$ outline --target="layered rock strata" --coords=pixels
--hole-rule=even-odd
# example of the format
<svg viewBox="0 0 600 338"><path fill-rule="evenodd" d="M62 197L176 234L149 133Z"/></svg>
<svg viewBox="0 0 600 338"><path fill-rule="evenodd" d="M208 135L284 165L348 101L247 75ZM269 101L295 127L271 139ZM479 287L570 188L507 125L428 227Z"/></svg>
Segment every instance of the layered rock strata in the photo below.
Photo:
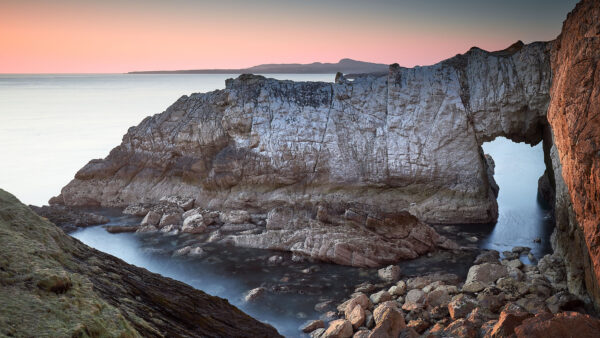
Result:
<svg viewBox="0 0 600 338"><path fill-rule="evenodd" d="M549 97L550 74L548 48L545 43L522 44L518 43L505 50L491 53L474 47L466 53L428 67L403 68L393 65L385 76L365 75L350 81L339 75L334 83L280 81L246 74L226 82L226 89L182 97L163 113L147 118L125 135L122 144L112 150L107 158L89 162L52 202L73 205L125 206L139 202L155 202L164 196L174 195L195 198L198 207L221 210L232 209L254 210L266 213L279 205L315 211L320 204L341 215L350 208L365 212L388 212L408 211L423 221L437 223L474 223L494 221L497 217L497 206L486 162L480 147L483 142L501 136L534 144L540 141Z"/></svg>
<svg viewBox="0 0 600 338"><path fill-rule="evenodd" d="M553 42L551 62L553 74L550 103L547 116L551 127L553 146L550 151L553 171L552 177L556 187L556 229L553 239L554 248L566 259L570 290L582 294L588 290L596 304L600 304L600 105L600 2L593 0L582 0L568 16L564 23L561 35Z"/></svg>
<svg viewBox="0 0 600 338"><path fill-rule="evenodd" d="M7 192L0 190L0 336L55 337L273 337L280 337L275 329L250 317L221 298L210 296L185 284L125 263L121 260L93 249L70 237L53 224L37 215Z"/></svg>
<svg viewBox="0 0 600 338"><path fill-rule="evenodd" d="M243 210L232 210L225 212L196 208L185 211L181 206L167 200L154 205L144 204L131 205L124 211L141 216L145 215L136 231L141 232L158 231L176 234L181 232L195 234L196 243L186 248L185 254L197 255L204 242L231 244L238 246L285 251L289 251L296 255L338 264L362 267L376 267L406 259L412 259L437 249L459 249L456 243L437 233L433 228L406 212L370 215L349 208L343 216L330 215L325 208L320 207L315 215L305 211L281 207L275 208L267 214L256 214Z"/></svg>

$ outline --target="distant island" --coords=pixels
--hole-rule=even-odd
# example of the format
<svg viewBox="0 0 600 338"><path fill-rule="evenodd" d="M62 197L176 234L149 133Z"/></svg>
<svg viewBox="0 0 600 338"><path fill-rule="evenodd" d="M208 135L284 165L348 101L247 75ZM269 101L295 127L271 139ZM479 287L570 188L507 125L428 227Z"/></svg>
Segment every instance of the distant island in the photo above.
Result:
<svg viewBox="0 0 600 338"><path fill-rule="evenodd" d="M346 58L336 63L326 63L316 62L308 64L267 64L259 65L247 68L237 69L209 69L187 70L172 70L150 71L136 71L126 73L128 74L242 74L246 73L259 74L272 74L276 73L291 74L300 74L304 73L311 74L333 74L340 72L345 74L354 73L387 73L389 65L385 64L381 64L359 61Z"/></svg>

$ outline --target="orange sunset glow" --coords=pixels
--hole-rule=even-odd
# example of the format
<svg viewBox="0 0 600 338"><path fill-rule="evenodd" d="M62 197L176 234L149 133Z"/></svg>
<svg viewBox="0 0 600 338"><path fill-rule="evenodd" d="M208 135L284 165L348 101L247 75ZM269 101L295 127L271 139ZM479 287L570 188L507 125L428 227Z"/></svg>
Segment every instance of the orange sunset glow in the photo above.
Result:
<svg viewBox="0 0 600 338"><path fill-rule="evenodd" d="M398 63L404 66L431 64L476 46L490 50L501 49L520 39L525 42L553 39L559 32L561 19L575 1L543 6L543 13L525 4L511 7L504 3L500 13L492 2L453 1L454 14L443 8L449 6L446 2L435 1L418 4L407 1L255 1L222 1L218 2L200 1L39 1L25 0L21 1L0 1L0 73L105 73L141 70L220 68L242 68L264 63L287 63L334 62L346 58L382 63ZM433 13L427 10L434 7L441 7Z"/></svg>

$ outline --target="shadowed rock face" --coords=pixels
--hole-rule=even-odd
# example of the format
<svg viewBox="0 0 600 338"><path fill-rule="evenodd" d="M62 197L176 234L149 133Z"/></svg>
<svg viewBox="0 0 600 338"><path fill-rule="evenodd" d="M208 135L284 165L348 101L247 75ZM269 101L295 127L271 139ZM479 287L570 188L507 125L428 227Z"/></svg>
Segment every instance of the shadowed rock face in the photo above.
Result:
<svg viewBox="0 0 600 338"><path fill-rule="evenodd" d="M563 25L562 33L553 44L552 57L553 82L551 92L552 99L548 111L548 120L552 128L554 145L551 152L556 186L556 205L557 227L554 237L554 248L566 258L570 289L575 290L580 294L585 292L583 281L596 304L600 304L600 218L600 19L600 1L585 0L580 2L568 16Z"/></svg>
<svg viewBox="0 0 600 338"><path fill-rule="evenodd" d="M90 161L52 202L73 205L125 206L137 202L157 202L162 196L176 195L196 198L196 206L217 209L246 209L266 212L278 206L294 206L314 210L320 204L340 213L349 208L365 211L389 212L408 211L424 221L438 223L473 223L494 221L497 217L497 206L481 144L500 135L534 144L540 141L549 96L550 74L548 50L546 43L516 44L504 51L490 53L477 48L435 65L410 69L391 66L387 76L366 75L350 81L341 76L333 83L279 81L258 76L244 75L226 82L226 89L182 97L163 113L147 118L125 135L122 144L112 150L107 159Z"/></svg>
<svg viewBox="0 0 600 338"><path fill-rule="evenodd" d="M221 298L213 297L182 283L125 263L121 260L93 249L66 235L55 225L41 218L7 192L0 190L0 335L38 337L46 336L67 337L84 336L105 337L279 337L275 329L250 317Z"/></svg>

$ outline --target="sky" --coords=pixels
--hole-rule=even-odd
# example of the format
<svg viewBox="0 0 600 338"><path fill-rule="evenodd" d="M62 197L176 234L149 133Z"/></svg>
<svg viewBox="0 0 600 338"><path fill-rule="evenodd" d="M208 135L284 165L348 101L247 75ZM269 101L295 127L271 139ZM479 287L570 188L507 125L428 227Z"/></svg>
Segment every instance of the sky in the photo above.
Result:
<svg viewBox="0 0 600 338"><path fill-rule="evenodd" d="M217 1L185 0L160 1L156 0L20 0L14 1L0 0L0 73L119 73L138 70L166 70L220 68L242 68L265 63L288 63L335 62L343 58L389 64L396 63L406 67L432 64L466 51L474 45L487 50L503 49L519 39L525 42L552 40L559 34L563 21L576 4L577 0L507 0L499 1L477 0L260 0L221 0Z"/></svg>

